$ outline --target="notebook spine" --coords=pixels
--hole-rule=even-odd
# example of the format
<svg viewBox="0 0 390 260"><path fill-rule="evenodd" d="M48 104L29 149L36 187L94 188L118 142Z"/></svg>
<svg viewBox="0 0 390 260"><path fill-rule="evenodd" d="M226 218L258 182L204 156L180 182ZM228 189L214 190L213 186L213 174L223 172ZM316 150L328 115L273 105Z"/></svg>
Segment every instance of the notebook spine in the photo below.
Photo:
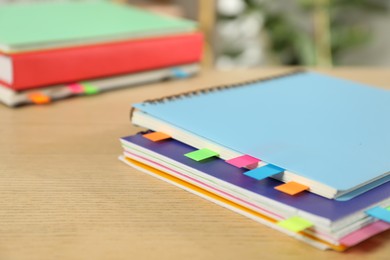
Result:
<svg viewBox="0 0 390 260"><path fill-rule="evenodd" d="M163 103L177 99L180 99L209 93L233 88L242 87L251 84L273 80L290 76L306 72L306 70L302 69L295 69L295 70L285 73L277 75L260 78L261 79L250 80L233 84L215 86L193 91L183 92L178 94L166 96L159 98L153 99L149 99L142 102L145 104L152 104ZM135 109L133 106L130 111L130 120L131 120Z"/></svg>

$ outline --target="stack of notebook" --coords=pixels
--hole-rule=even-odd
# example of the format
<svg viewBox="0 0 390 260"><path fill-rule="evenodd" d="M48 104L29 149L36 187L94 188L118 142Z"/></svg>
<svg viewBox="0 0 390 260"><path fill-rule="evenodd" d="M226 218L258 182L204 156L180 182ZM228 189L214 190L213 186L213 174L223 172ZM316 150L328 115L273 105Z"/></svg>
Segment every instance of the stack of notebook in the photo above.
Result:
<svg viewBox="0 0 390 260"><path fill-rule="evenodd" d="M388 157L390 153L390 91L311 72L299 71L279 76L230 86L223 86L147 101L133 106L131 113L132 123L151 130L120 139L125 153L119 158L129 165L260 222L319 248L342 251L390 228L390 161Z"/></svg>
<svg viewBox="0 0 390 260"><path fill-rule="evenodd" d="M191 21L159 15L125 5L99 1L97 2L64 2L4 5L0 7L0 101L10 106L26 104L41 104L70 96L89 95L120 87L171 78L182 78L195 74L199 69L202 46L202 35L196 31L196 24Z"/></svg>

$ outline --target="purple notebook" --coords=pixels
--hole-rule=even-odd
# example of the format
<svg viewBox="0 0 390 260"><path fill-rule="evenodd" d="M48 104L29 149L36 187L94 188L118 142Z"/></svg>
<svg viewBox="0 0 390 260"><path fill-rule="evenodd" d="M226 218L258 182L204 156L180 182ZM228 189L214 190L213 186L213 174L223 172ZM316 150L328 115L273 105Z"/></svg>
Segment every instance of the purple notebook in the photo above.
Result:
<svg viewBox="0 0 390 260"><path fill-rule="evenodd" d="M218 158L209 159L201 162L197 162L184 156L184 154L188 153L197 149L172 139L157 142L153 142L143 137L141 133L135 135L122 138L122 140L135 144L174 160L214 177L239 187L250 191L270 199L275 200L309 213L328 219L332 221L336 221L356 212L365 209L382 201L390 197L390 182L385 183L348 201L338 201L324 198L309 192L303 192L295 196L291 196L274 189L274 187L282 184L282 182L269 178L259 181L242 174L247 170L233 166Z"/></svg>

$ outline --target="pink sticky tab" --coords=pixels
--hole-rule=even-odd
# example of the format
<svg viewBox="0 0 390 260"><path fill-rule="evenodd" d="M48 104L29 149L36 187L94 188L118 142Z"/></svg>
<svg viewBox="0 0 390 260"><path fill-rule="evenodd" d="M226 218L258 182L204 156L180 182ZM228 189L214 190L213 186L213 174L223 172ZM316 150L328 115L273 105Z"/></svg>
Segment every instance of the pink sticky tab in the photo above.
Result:
<svg viewBox="0 0 390 260"><path fill-rule="evenodd" d="M73 84L68 85L68 87L73 94L80 94L84 92L83 86L81 84L77 83L73 83Z"/></svg>
<svg viewBox="0 0 390 260"><path fill-rule="evenodd" d="M261 160L258 159L248 155L243 155L241 156L227 160L226 161L226 162L239 168L246 167L250 169L252 169L256 168L258 164Z"/></svg>
<svg viewBox="0 0 390 260"><path fill-rule="evenodd" d="M340 241L343 245L348 246L348 247L353 246L377 234L389 229L390 228L390 224L382 221L377 221L354 232L342 238Z"/></svg>

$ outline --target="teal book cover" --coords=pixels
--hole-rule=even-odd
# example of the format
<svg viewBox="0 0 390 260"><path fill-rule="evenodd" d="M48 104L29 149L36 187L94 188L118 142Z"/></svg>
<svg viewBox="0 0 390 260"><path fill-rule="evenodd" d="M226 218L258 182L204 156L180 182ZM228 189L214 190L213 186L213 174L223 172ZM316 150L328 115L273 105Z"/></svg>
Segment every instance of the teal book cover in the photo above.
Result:
<svg viewBox="0 0 390 260"><path fill-rule="evenodd" d="M92 2L56 2L34 3L27 4L21 3L4 5L0 6L0 51L6 52L41 48L66 45L75 43L96 42L111 40L122 40L137 37L144 37L174 33L192 31L196 29L196 23L192 21L157 14L122 4L118 4L102 1Z"/></svg>

